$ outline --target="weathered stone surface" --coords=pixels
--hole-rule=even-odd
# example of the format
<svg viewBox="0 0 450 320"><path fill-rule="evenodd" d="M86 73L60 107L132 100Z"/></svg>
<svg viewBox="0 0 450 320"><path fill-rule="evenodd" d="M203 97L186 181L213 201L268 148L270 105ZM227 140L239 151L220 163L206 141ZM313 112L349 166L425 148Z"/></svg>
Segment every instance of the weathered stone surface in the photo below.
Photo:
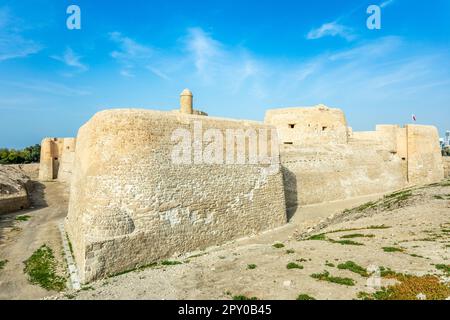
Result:
<svg viewBox="0 0 450 320"><path fill-rule="evenodd" d="M32 183L29 177L25 175L22 171L15 166L4 165L0 165L0 214L12 212L30 207L30 203L28 195L32 188Z"/></svg>
<svg viewBox="0 0 450 320"><path fill-rule="evenodd" d="M287 207L353 198L352 197L392 191L406 186L436 182L442 180L444 176L437 129L433 126L407 125L403 128L397 125L378 125L375 131L355 132L347 126L344 114L341 110L320 105L315 107L305 108L294 108L270 110L266 113L265 123L276 126L281 142L281 160L283 168Z"/></svg>
<svg viewBox="0 0 450 320"><path fill-rule="evenodd" d="M44 138L41 143L41 153L39 173L39 181L50 181L58 179L64 182L70 182L73 164L76 142L75 138Z"/></svg>
<svg viewBox="0 0 450 320"><path fill-rule="evenodd" d="M449 178L450 176L450 157L446 156L447 157L443 157L444 168L444 172L445 178Z"/></svg>
<svg viewBox="0 0 450 320"><path fill-rule="evenodd" d="M266 175L267 164L174 164L170 158L175 144L170 137L176 129L185 129L192 132L196 122L201 122L203 130L216 129L224 133L226 129L271 129L267 125L249 121L238 121L178 113L131 109L103 111L97 114L79 130L66 228L72 243L81 281L87 282L97 278L156 261L176 254L223 243L227 241L277 227L286 223L286 212L281 170L278 157L270 163L276 170Z"/></svg>

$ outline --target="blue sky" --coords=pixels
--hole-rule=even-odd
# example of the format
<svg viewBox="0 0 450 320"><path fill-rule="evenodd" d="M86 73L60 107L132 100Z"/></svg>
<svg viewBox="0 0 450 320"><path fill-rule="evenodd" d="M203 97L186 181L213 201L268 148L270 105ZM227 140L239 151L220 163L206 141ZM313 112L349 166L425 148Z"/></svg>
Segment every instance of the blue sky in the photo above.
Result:
<svg viewBox="0 0 450 320"><path fill-rule="evenodd" d="M373 130L376 123L411 123L411 115L416 114L419 123L437 125L442 133L450 126L450 0L437 0L430 2L410 0L350 1L299 0L179 1L33 0L0 1L0 147L19 148L39 142L45 136L75 136L78 128L99 110L121 107L133 107L166 110L178 108L179 93L187 86L195 93L195 107L215 116L261 120L268 108L314 105L320 103L344 109L350 126L357 130ZM66 8L74 3L81 8L82 30L68 30L66 26ZM382 30L370 30L366 28L367 7L372 4L381 5Z"/></svg>

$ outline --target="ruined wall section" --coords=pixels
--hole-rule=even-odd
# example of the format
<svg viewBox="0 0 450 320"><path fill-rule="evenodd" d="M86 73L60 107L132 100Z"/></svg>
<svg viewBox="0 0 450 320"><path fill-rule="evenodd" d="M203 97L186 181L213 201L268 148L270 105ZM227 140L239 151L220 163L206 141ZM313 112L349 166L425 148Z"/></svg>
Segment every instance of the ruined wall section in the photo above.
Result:
<svg viewBox="0 0 450 320"><path fill-rule="evenodd" d="M41 143L41 152L39 172L39 181L52 181L57 179L61 176L61 181L69 181L74 158L75 142L75 138L44 138Z"/></svg>
<svg viewBox="0 0 450 320"><path fill-rule="evenodd" d="M65 138L62 145L59 168L57 178L60 181L70 183L71 178L73 169L75 156L76 140L75 138Z"/></svg>
<svg viewBox="0 0 450 320"><path fill-rule="evenodd" d="M270 128L262 124L156 111L127 109L100 112L79 130L75 158L75 164L71 186L69 212L66 222L66 229L70 238L82 281L87 282L100 277L157 261L178 254L223 243L227 241L277 227L286 223L285 201L279 159L272 162L276 170L270 175L265 174L268 165L256 164L235 165L213 164L173 164L171 158L175 142L170 139L175 129L185 129L192 133L195 121L201 121L204 130L214 128L222 132L226 129L249 129Z"/></svg>
<svg viewBox="0 0 450 320"><path fill-rule="evenodd" d="M329 108L323 105L319 105L314 107L300 108L290 108L267 110L265 118L265 124L276 126L279 138L281 144L304 146L320 144L347 144L348 140L348 131L347 124L344 113L338 109Z"/></svg>

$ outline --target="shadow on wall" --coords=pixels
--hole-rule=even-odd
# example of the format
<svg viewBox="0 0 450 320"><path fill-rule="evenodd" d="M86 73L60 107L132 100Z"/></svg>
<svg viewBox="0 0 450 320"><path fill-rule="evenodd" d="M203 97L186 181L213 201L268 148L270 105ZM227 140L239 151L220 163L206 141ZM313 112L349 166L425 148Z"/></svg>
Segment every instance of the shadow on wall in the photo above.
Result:
<svg viewBox="0 0 450 320"><path fill-rule="evenodd" d="M288 222L291 220L297 210L298 206L297 178L295 174L286 167L282 166L283 182L285 194L285 200L287 212L287 218Z"/></svg>

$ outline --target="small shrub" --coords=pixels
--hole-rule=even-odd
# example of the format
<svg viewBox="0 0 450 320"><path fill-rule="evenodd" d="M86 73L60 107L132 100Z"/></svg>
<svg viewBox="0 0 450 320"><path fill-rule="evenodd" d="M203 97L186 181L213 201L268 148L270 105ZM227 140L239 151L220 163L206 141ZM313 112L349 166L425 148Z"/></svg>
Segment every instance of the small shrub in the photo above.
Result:
<svg viewBox="0 0 450 320"><path fill-rule="evenodd" d="M0 260L0 269L1 271L8 262L8 260Z"/></svg>
<svg viewBox="0 0 450 320"><path fill-rule="evenodd" d="M289 250L286 250L286 254L291 254L295 253L295 250L291 249L287 249Z"/></svg>
<svg viewBox="0 0 450 320"><path fill-rule="evenodd" d="M298 300L316 300L316 299L306 294L301 294L295 299Z"/></svg>
<svg viewBox="0 0 450 320"><path fill-rule="evenodd" d="M448 276L450 276L450 265L441 264L437 264L436 266L435 264L435 268L444 272Z"/></svg>
<svg viewBox="0 0 450 320"><path fill-rule="evenodd" d="M316 274L312 274L311 277L318 280L323 281L325 281L342 285L350 286L354 286L355 284L354 280L350 278L346 278L330 276L329 272L327 271L322 272L324 273Z"/></svg>
<svg viewBox="0 0 450 320"><path fill-rule="evenodd" d="M363 234L348 234L350 235L346 235L339 237L342 239L360 238L372 238L376 236L372 234L367 235Z"/></svg>
<svg viewBox="0 0 450 320"><path fill-rule="evenodd" d="M326 240L326 238L325 233L321 233L323 234L314 235L306 239L309 240Z"/></svg>
<svg viewBox="0 0 450 320"><path fill-rule="evenodd" d="M303 266L293 262L291 262L287 264L286 268L289 269L301 269L305 268Z"/></svg>
<svg viewBox="0 0 450 320"><path fill-rule="evenodd" d="M368 273L366 269L360 266L354 262L352 261L348 261L346 262L338 265L338 269L344 270L348 270L352 272L356 273L364 277L368 277L369 274Z"/></svg>
<svg viewBox="0 0 450 320"><path fill-rule="evenodd" d="M284 244L280 243L275 243L274 245L273 243L273 247L279 249L284 247Z"/></svg>
<svg viewBox="0 0 450 320"><path fill-rule="evenodd" d="M247 301L248 300L258 300L258 298L256 297L248 297L244 295L236 295L238 296L233 296L232 299L235 300Z"/></svg>
<svg viewBox="0 0 450 320"><path fill-rule="evenodd" d="M382 248L384 252L403 252L404 250L400 248L394 247L384 247Z"/></svg>
<svg viewBox="0 0 450 320"><path fill-rule="evenodd" d="M161 266L162 265L166 266L179 265L183 263L179 261L173 261L165 260L161 262Z"/></svg>
<svg viewBox="0 0 450 320"><path fill-rule="evenodd" d="M22 215L24 216L18 216L14 219L17 221L28 221L31 217L27 215Z"/></svg>
<svg viewBox="0 0 450 320"><path fill-rule="evenodd" d="M247 269L251 270L256 269L257 265L255 264L248 264Z"/></svg>

